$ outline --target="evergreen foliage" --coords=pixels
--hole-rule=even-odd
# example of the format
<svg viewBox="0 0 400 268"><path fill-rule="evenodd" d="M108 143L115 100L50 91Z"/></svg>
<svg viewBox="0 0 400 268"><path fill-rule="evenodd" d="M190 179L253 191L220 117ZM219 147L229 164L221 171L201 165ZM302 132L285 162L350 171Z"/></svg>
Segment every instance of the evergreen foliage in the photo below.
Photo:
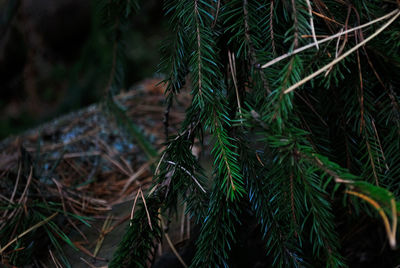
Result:
<svg viewBox="0 0 400 268"><path fill-rule="evenodd" d="M165 9L171 28L171 36L162 48L165 55L161 62L161 71L166 74L166 102L169 109L189 78L192 100L178 136L167 136L166 148L160 158L154 185L147 198L153 229L146 225L147 217L142 207L137 213L112 262L112 267L144 266L145 261L153 252L161 233L156 219L162 214L173 212L179 202L187 202L187 212L201 227L196 243L196 253L190 267L229 267L231 257L230 252L237 239L237 228L247 220L241 217L243 209L250 209L259 223L265 245L265 254L269 256L273 267L347 267L338 234L337 207L348 207L356 212L345 216L351 218L365 211L372 217L381 217L391 247L395 248L398 206L400 163L399 145L400 123L399 95L400 76L399 40L400 25L396 20L400 14L396 3L378 1L294 0L251 1L165 0ZM202 142L204 133L210 134L214 169L211 178L207 178L191 149L196 139Z"/></svg>

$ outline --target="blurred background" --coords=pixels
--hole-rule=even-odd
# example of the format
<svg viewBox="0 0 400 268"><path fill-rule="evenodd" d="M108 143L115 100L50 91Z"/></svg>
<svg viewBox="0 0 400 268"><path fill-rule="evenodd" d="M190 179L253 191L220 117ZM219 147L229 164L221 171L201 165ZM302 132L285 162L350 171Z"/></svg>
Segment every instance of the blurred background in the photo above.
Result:
<svg viewBox="0 0 400 268"><path fill-rule="evenodd" d="M63 114L101 100L110 73L112 58L112 42L106 29L102 27L101 17L96 16L95 0L0 0L0 140L10 135L18 133ZM163 17L162 1L154 0L141 1L139 12L130 22L124 33L125 47L125 85L130 86L144 79L156 76L160 55L160 46L168 31L166 21Z"/></svg>

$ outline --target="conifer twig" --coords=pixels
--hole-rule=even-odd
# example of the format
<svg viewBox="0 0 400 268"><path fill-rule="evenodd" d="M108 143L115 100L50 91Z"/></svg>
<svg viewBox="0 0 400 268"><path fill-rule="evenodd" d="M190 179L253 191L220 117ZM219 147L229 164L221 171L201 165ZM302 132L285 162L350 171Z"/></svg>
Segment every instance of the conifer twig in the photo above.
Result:
<svg viewBox="0 0 400 268"><path fill-rule="evenodd" d="M374 38L378 35L392 23L393 23L393 21L397 19L400 14L399 10L396 10L396 14L385 24L371 35L367 38L349 50L341 56L337 58L330 63L326 65L310 75L293 85L284 91L284 94L287 94L299 87L328 69L332 66L333 66L348 56L362 46Z"/></svg>

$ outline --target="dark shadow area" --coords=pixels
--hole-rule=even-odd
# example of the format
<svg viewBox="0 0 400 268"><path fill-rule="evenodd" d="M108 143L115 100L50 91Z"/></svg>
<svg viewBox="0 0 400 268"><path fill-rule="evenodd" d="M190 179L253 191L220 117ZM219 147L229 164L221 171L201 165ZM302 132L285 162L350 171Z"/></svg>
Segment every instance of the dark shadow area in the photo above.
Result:
<svg viewBox="0 0 400 268"><path fill-rule="evenodd" d="M62 0L57 1L43 0L5 0L0 3L0 139L20 132L65 113L99 101L103 96L112 63L112 43L109 37L110 33L103 27L103 22L96 9L96 1ZM135 16L123 32L125 43L125 84L127 88L137 82L152 76L156 73L159 60L159 46L166 32L162 13L162 2L151 0L142 4L139 11L140 15Z"/></svg>

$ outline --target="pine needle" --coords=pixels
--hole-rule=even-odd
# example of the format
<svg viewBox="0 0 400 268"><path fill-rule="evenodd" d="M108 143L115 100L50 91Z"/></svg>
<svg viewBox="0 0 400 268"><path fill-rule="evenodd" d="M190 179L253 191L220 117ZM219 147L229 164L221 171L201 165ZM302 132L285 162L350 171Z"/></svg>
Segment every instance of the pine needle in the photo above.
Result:
<svg viewBox="0 0 400 268"><path fill-rule="evenodd" d="M391 226L390 224L387 216L380 205L374 200L368 196L364 194L349 190L346 190L345 192L352 195L356 196L366 201L376 209L383 221L384 225L389 241L389 243L392 249L395 249L396 245L396 239L397 219L397 215L396 204L393 198L391 199L392 219L393 217L392 224Z"/></svg>
<svg viewBox="0 0 400 268"><path fill-rule="evenodd" d="M34 230L45 224L55 217L58 213L59 212L55 212L54 214L34 225L22 233L18 235L12 240L3 247L0 248L0 254L1 254L10 246L21 238L29 233Z"/></svg>

